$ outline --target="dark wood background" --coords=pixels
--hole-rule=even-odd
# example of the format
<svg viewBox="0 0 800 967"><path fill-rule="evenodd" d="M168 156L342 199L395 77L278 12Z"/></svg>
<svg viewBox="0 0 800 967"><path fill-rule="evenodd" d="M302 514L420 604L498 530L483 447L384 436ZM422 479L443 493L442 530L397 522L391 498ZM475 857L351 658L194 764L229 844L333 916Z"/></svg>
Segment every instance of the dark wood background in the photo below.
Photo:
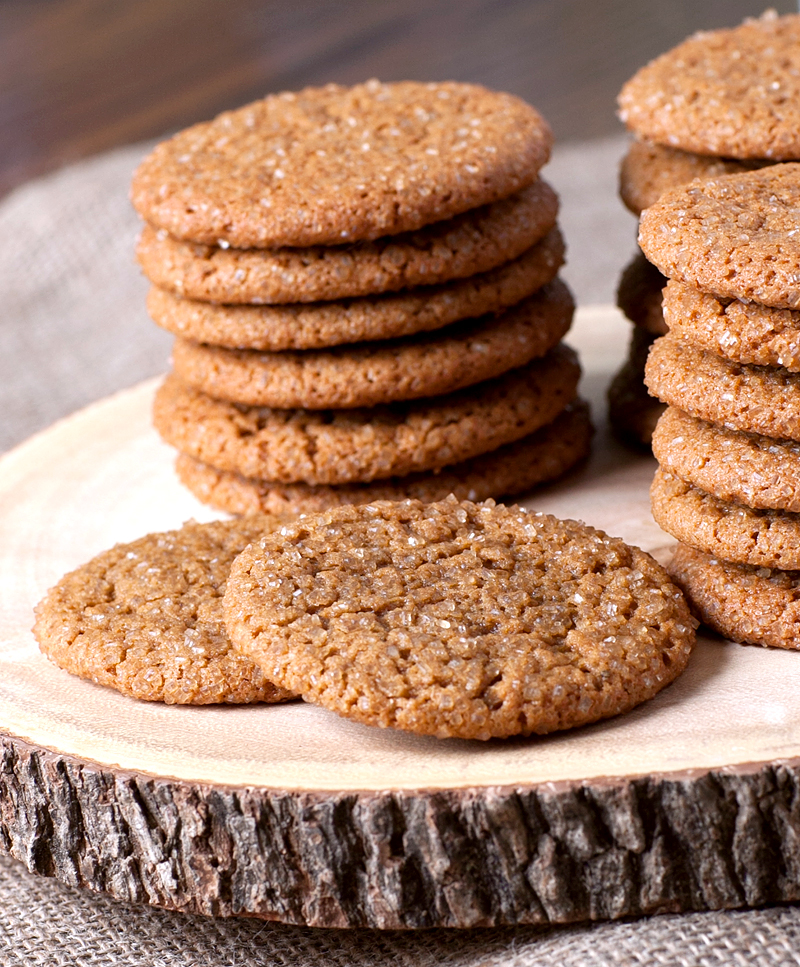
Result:
<svg viewBox="0 0 800 967"><path fill-rule="evenodd" d="M81 157L170 131L272 91L334 81L350 84L370 77L469 80L517 93L535 104L551 122L559 139L580 139L620 130L613 111L616 92L637 67L697 29L732 25L763 10L754 0L289 0L0 0L0 194L32 176ZM797 9L793 0L771 0L780 13Z"/></svg>

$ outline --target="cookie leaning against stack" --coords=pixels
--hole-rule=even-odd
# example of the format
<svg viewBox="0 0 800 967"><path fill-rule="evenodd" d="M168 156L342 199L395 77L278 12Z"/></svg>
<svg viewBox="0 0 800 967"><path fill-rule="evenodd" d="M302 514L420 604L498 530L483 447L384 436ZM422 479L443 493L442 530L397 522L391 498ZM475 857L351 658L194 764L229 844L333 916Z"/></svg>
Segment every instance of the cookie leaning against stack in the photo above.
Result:
<svg viewBox="0 0 800 967"><path fill-rule="evenodd" d="M653 449L660 465L652 490L653 514L659 524L682 543L669 569L704 621L727 636L743 642L800 648L794 603L800 576L800 366L800 163L786 163L700 182L668 192L642 215L639 241L647 257L668 277L663 309L671 333L654 342L646 367L646 384L668 407L653 435Z"/></svg>
<svg viewBox="0 0 800 967"><path fill-rule="evenodd" d="M156 148L135 173L131 199L146 223L136 254L153 286L147 305L155 322L176 334L172 373L156 396L155 424L162 436L179 450L178 476L202 500L232 512L303 510L408 493L435 499L452 492L474 499L522 491L562 473L587 453L591 430L586 407L575 399L580 369L572 352L560 345L575 310L569 291L556 277L565 251L556 223L557 197L538 172L549 156L552 134L536 111L516 98L472 85L370 82L352 88L328 87L269 97L182 132Z"/></svg>
<svg viewBox="0 0 800 967"><path fill-rule="evenodd" d="M800 159L800 112L796 107L800 93L800 16L779 17L769 12L736 28L698 33L642 68L622 89L619 100L621 118L636 136L620 166L620 194L625 204L637 217L666 191L692 181L757 169L776 162ZM637 327L628 360L611 387L609 403L612 422L623 437L649 446L654 425L664 405L647 398L642 385L643 369L648 343L668 330L661 314L661 292L667 280L638 253L621 276L617 304Z"/></svg>

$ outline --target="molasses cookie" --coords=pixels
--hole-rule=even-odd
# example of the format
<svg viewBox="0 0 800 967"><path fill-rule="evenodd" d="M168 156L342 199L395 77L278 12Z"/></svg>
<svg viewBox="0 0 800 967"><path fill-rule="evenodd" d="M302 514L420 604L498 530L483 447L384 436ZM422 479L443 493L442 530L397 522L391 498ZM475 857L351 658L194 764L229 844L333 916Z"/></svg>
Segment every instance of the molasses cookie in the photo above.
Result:
<svg viewBox="0 0 800 967"><path fill-rule="evenodd" d="M793 650L800 649L800 572L780 570L728 562L680 543L667 569L672 579L684 592L694 612L704 624L725 637L738 642Z"/></svg>
<svg viewBox="0 0 800 967"><path fill-rule="evenodd" d="M749 19L736 28L699 32L645 66L624 86L619 97L620 117L632 131L653 141L698 154L741 159L758 158L778 160L800 159L800 17L796 14L780 17L770 10L758 19Z"/></svg>
<svg viewBox="0 0 800 967"><path fill-rule="evenodd" d="M661 567L641 551L582 524L489 502L476 504L451 498L434 504L411 500L338 507L285 526L278 539L263 538L242 554L232 571L225 599L226 625L237 646L289 689L300 691L304 698L358 722L442 737L480 739L540 733L577 726L625 711L657 693L685 668L694 640L693 621L684 600Z"/></svg>
<svg viewBox="0 0 800 967"><path fill-rule="evenodd" d="M326 350L268 353L203 345L177 337L172 354L173 370L184 382L215 398L255 406L317 409L362 407L445 394L492 378L546 354L568 332L575 307L571 295L564 283L557 281L500 315L458 324L436 332L399 341L386 341Z"/></svg>
<svg viewBox="0 0 800 967"><path fill-rule="evenodd" d="M329 245L410 231L515 193L532 182L549 155L553 135L539 113L518 98L470 84L404 82L388 84L372 81L349 88L334 85L272 95L182 131L159 146L142 162L132 181L131 198L143 219L181 239L216 244L222 241L236 248Z"/></svg>
<svg viewBox="0 0 800 967"><path fill-rule="evenodd" d="M800 163L774 165L754 171L697 182L668 192L655 204L644 211L640 222L639 243L646 256L666 275L722 298L740 299L778 308L800 308L800 231L797 212L800 207Z"/></svg>
<svg viewBox="0 0 800 967"><path fill-rule="evenodd" d="M223 305L183 298L153 285L148 296L147 307L152 319L167 330L190 339L230 348L247 348L268 351L301 350L400 337L438 329L460 320L500 312L533 294L553 279L564 261L564 244L560 231L554 227L545 237L517 258L490 271L439 285L426 286L398 293L328 302L262 306L248 305Z"/></svg>
<svg viewBox="0 0 800 967"><path fill-rule="evenodd" d="M747 303L737 300L719 299L675 280L670 280L664 292L663 301L664 318L671 332L682 341L691 343L697 347L738 362L760 366L782 367L793 372L800 372L800 311L770 308L756 303Z"/></svg>
<svg viewBox="0 0 800 967"><path fill-rule="evenodd" d="M657 470L651 489L652 516L662 528L681 542L729 561L785 570L800 570L800 514L771 510L759 510L719 499L661 470Z"/></svg>
<svg viewBox="0 0 800 967"><path fill-rule="evenodd" d="M778 439L800 440L800 375L781 368L744 365L701 350L668 335L655 341L650 351L645 370L646 383L651 392L664 402L681 409L700 419L737 429Z"/></svg>
<svg viewBox="0 0 800 967"><path fill-rule="evenodd" d="M640 447L649 448L655 427L665 408L664 404L650 396L643 381L646 358L654 337L644 329L635 328L632 336L628 358L612 380L608 390L609 421L612 428L622 441Z"/></svg>
<svg viewBox="0 0 800 967"><path fill-rule="evenodd" d="M542 239L555 226L558 204L556 193L542 179L515 195L413 232L349 245L267 249L235 249L176 240L146 224L137 243L136 255L145 275L158 286L185 297L228 304L313 302L371 295L418 286L433 285L485 272L516 258Z"/></svg>
<svg viewBox="0 0 800 967"><path fill-rule="evenodd" d="M218 470L181 453L176 460L177 476L202 502L222 510L237 514L260 512L285 513L310 513L345 504L413 498L427 502L441 500L451 494L460 499L478 500L524 493L541 484L559 477L588 455L592 431L588 408L581 400L568 406L556 419L529 436L467 461L444 468L439 473L421 473L364 484L346 484L335 486L278 483L247 478L235 473Z"/></svg>
<svg viewBox="0 0 800 967"><path fill-rule="evenodd" d="M617 292L617 304L626 316L638 327L655 336L664 335L668 330L662 313L662 291L667 281L661 272L639 251L623 270Z"/></svg>
<svg viewBox="0 0 800 967"><path fill-rule="evenodd" d="M286 523L288 518L257 515L245 519L201 524L191 521L176 531L148 535L128 544L119 544L63 577L36 608L35 635L43 652L56 664L71 673L139 699L177 704L279 702L293 696L267 679L259 666L234 650L224 627L221 603L232 560L252 541Z"/></svg>
<svg viewBox="0 0 800 967"><path fill-rule="evenodd" d="M445 396L366 409L340 410L281 410L264 407L248 407L216 400L187 386L174 375L169 375L155 396L154 425L167 442L201 462L248 477L287 483L333 484L363 482L436 469L471 458L528 435L554 419L575 396L580 370L574 351L560 344L543 358L486 383Z"/></svg>
<svg viewBox="0 0 800 967"><path fill-rule="evenodd" d="M652 443L653 452L663 470L723 500L744 504L752 508L784 510L800 514L800 444L734 430L694 418L676 408L668 407L654 431Z"/></svg>
<svg viewBox="0 0 800 967"><path fill-rule="evenodd" d="M620 196L626 207L638 217L644 209L656 203L665 191L684 185L698 178L703 179L750 170L772 163L763 161L738 161L726 158L691 153L641 139L632 142L621 163L620 172Z"/></svg>

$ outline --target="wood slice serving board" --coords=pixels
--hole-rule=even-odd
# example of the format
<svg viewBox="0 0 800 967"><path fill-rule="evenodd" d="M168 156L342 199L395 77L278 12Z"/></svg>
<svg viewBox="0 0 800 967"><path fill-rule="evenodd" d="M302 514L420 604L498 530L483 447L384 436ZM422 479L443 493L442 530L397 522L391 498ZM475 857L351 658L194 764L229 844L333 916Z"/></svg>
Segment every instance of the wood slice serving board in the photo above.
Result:
<svg viewBox="0 0 800 967"><path fill-rule="evenodd" d="M657 911L719 908L797 899L800 885L800 654L740 646L703 636L686 672L674 685L628 715L551 737L481 743L420 737L350 723L307 705L185 708L138 702L62 673L39 654L30 632L33 605L62 573L118 541L216 516L182 489L172 473L172 453L149 428L152 381L93 406L32 439L0 461L0 846L36 872L126 899L212 915L249 915L307 925L391 928L492 925L616 917ZM669 541L651 519L647 495L655 463L623 450L601 428L590 465L525 501L531 507L585 521L662 554ZM581 353L597 420L602 423L602 394L623 353L630 327L612 309L581 310L571 339Z"/></svg>

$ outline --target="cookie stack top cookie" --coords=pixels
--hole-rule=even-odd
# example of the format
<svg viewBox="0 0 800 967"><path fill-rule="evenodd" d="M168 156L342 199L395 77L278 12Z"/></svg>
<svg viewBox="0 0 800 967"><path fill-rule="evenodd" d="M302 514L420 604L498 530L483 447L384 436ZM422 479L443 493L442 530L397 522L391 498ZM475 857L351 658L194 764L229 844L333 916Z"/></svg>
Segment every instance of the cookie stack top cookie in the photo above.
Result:
<svg viewBox="0 0 800 967"><path fill-rule="evenodd" d="M566 287L555 277L565 253L556 222L559 200L538 172L548 158L553 136L538 112L515 97L468 84L370 83L348 88L333 86L273 96L189 129L155 149L134 175L131 198L146 222L136 254L153 287L147 305L155 321L176 334L172 374L158 395L154 414L158 431L180 451L179 476L202 499L226 510L303 510L380 495L403 495L405 486L440 498L448 476L432 479L445 466L471 484L462 496L501 496L500 484L519 490L560 473L587 451L590 428L585 408L574 403L579 368L571 351L557 345L571 323L574 304ZM539 433L516 462L525 472L508 475L500 449ZM551 425L557 418L570 446L553 448Z"/></svg>
<svg viewBox="0 0 800 967"><path fill-rule="evenodd" d="M158 146L134 174L131 196L134 206L146 221L177 239L245 249L332 245L412 231L509 196L532 183L549 156L553 136L542 116L517 97L469 84L403 82L384 85L375 80L349 88L333 85L273 95L190 128Z"/></svg>

